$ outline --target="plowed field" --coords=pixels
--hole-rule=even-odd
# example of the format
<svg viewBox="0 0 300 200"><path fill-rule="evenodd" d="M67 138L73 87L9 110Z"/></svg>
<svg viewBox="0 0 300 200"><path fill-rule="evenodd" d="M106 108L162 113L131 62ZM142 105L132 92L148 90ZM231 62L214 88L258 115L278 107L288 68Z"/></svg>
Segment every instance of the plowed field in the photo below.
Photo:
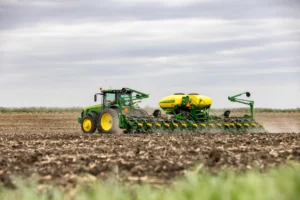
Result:
<svg viewBox="0 0 300 200"><path fill-rule="evenodd" d="M291 133L272 133L250 134L201 134L179 135L155 134L116 135L98 134L82 134L79 125L76 120L77 115L73 113L52 113L48 114L38 113L12 113L10 114L0 114L0 182L9 187L14 187L10 177L36 177L40 183L48 182L58 184L62 186L73 187L79 182L88 179L94 180L99 179L105 179L112 176L119 180L127 182L136 181L143 181L155 184L169 183L173 179L184 174L186 170L190 170L201 166L213 173L217 172L226 167L241 171L253 168L265 169L285 163L290 160L300 162L300 133L299 124L300 114L284 114L280 117L273 118L278 121L271 121L272 114L257 114L260 121L266 120L266 127L271 126L275 132L281 128ZM293 130L288 126L284 128L288 123L293 123ZM280 128L275 129L275 125Z"/></svg>

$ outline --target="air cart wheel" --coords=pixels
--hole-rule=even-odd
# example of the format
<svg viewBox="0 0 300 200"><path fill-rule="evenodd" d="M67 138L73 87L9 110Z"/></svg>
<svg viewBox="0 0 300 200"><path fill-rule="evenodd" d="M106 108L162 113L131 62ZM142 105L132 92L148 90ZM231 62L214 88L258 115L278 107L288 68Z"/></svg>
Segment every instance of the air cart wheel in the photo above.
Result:
<svg viewBox="0 0 300 200"><path fill-rule="evenodd" d="M156 117L160 117L161 115L161 110L157 110L159 109L155 110L154 109L153 116Z"/></svg>

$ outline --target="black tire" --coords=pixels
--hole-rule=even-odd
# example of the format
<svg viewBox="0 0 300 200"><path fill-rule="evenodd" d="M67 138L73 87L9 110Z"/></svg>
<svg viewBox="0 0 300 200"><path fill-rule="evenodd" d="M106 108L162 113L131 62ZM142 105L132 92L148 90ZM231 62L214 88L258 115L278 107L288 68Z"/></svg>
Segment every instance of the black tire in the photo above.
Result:
<svg viewBox="0 0 300 200"><path fill-rule="evenodd" d="M223 115L225 118L229 118L229 116L231 112L230 110L226 110Z"/></svg>
<svg viewBox="0 0 300 200"><path fill-rule="evenodd" d="M85 133L94 133L96 129L97 126L96 123L95 115L93 114L89 114L83 118L81 124L81 128L84 134ZM84 127L84 123L87 121L90 121L91 122L91 126L90 128L88 127Z"/></svg>
<svg viewBox="0 0 300 200"><path fill-rule="evenodd" d="M156 111L155 109L152 115L155 117L161 117L161 110L156 109Z"/></svg>
<svg viewBox="0 0 300 200"><path fill-rule="evenodd" d="M119 128L119 121L118 112L115 110L111 108L106 108L101 112L97 121L97 129L99 133L122 133L122 129ZM112 125L108 125L108 127L104 127L104 124L100 123L103 121L101 121L103 117L107 116L107 114L111 116L111 121L107 121L103 123L107 123ZM105 121L104 118L103 120Z"/></svg>

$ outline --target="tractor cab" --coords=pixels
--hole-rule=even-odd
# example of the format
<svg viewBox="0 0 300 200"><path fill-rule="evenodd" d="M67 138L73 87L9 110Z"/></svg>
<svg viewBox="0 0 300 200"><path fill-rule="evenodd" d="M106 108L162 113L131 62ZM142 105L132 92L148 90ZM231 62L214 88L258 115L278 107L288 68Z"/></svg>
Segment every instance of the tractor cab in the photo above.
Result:
<svg viewBox="0 0 300 200"><path fill-rule="evenodd" d="M101 93L96 93L94 97L94 101L97 102L97 96L100 95L102 96L102 102L103 108L117 108L119 107L119 103L118 100L121 99L127 99L130 101L126 101L122 103L123 106L128 107L134 104L132 101L132 91L124 90L114 90L111 89L107 90L101 90Z"/></svg>

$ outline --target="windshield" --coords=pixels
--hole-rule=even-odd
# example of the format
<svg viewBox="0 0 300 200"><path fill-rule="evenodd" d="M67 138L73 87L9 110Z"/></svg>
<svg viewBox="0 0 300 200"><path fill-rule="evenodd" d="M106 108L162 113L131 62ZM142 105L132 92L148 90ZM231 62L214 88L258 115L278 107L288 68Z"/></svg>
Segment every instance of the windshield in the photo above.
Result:
<svg viewBox="0 0 300 200"><path fill-rule="evenodd" d="M104 105L107 106L111 105L112 104L116 104L117 102L116 103L115 93L106 93L104 97Z"/></svg>

